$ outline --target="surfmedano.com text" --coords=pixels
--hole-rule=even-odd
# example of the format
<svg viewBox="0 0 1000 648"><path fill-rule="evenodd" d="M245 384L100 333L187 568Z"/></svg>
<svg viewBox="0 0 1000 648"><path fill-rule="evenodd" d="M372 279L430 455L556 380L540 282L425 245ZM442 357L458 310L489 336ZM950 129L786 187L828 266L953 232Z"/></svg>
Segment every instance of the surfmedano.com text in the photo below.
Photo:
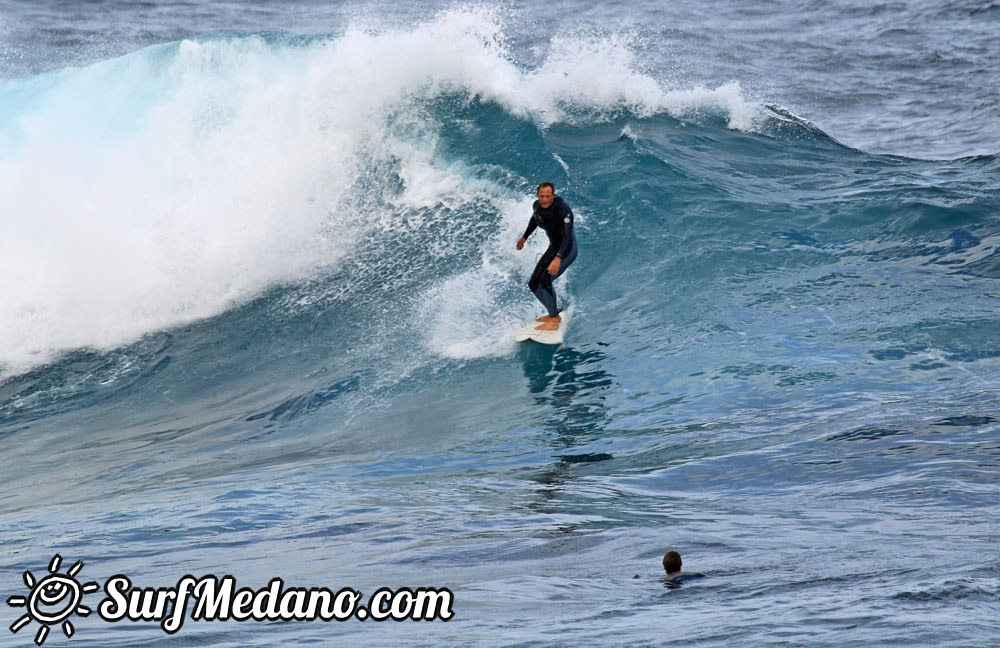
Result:
<svg viewBox="0 0 1000 648"><path fill-rule="evenodd" d="M234 576L217 577L209 575L198 579L189 575L182 577L173 588L133 588L130 579L122 574L106 580L104 588L107 596L99 605L99 615L104 621L115 622L122 620L158 622L165 633L174 634L182 628L189 602L191 606L190 618L195 621L327 621L366 620L427 621L452 619L453 594L448 588L380 588L365 600L362 592L347 587L336 592L324 587L285 587L282 578L273 578L265 589L238 588Z"/></svg>

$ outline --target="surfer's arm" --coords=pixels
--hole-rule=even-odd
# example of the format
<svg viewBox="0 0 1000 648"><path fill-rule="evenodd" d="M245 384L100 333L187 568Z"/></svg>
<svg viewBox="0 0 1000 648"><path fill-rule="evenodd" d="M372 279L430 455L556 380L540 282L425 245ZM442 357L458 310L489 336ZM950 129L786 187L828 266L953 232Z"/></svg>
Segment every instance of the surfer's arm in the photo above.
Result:
<svg viewBox="0 0 1000 648"><path fill-rule="evenodd" d="M517 241L516 248L517 250L521 250L523 246L532 232L536 229L537 225L536 220L533 214L525 231L522 237Z"/></svg>
<svg viewBox="0 0 1000 648"><path fill-rule="evenodd" d="M573 224L574 216L572 211L568 207L560 215L563 221L563 232L562 241L556 257L560 259L564 258L569 252L573 244Z"/></svg>
<svg viewBox="0 0 1000 648"><path fill-rule="evenodd" d="M529 221L529 222L523 235L522 236L523 239L528 239L533 232L537 227L537 223L534 214L533 214Z"/></svg>

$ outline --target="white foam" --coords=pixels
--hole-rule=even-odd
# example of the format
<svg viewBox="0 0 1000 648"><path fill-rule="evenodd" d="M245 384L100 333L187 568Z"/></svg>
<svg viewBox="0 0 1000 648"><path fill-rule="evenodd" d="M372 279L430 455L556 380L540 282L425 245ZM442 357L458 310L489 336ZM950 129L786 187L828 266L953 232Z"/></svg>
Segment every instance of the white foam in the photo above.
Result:
<svg viewBox="0 0 1000 648"><path fill-rule="evenodd" d="M332 141L316 139L320 117L304 108L305 80L283 78L269 48L257 40L203 44L182 43L172 61L155 71L148 56L136 55L85 69L52 89L32 112L18 116L21 132L17 149L0 162L0 204L5 205L0 230L3 246L0 262L5 307L0 314L0 362L12 369L42 361L59 351L79 347L109 348L160 328L214 315L274 283L298 278L336 258L336 248L321 234L341 193L348 185L350 161L327 150ZM143 101L144 84L153 84L154 102ZM103 116L101 111L122 114L115 120Z"/></svg>
<svg viewBox="0 0 1000 648"><path fill-rule="evenodd" d="M453 91L491 101L545 126L560 120L601 118L623 109L642 115L666 111L677 115L709 106L722 106L734 128L750 128L755 111L735 83L718 89L666 90L654 79L637 71L628 43L620 37L557 37L541 67L526 71L508 56L502 23L494 12L480 8L451 10L420 26L374 33L357 26L335 38L306 45L274 45L253 37L160 46L77 70L71 68L44 79L0 85L0 248L0 362L7 373L45 362L65 350L83 347L106 349L127 343L149 332L216 315L276 284L314 276L343 261L358 238L394 228L394 214L366 210L359 181L375 161L391 164L405 186L394 204L420 210L469 200L469 194L502 203L511 197L436 157L434 125L422 121L414 100ZM435 308L441 318L492 309L505 293L499 282L525 262L487 249L482 266L460 280L484 290L486 302ZM461 356L494 350L503 330L520 321L525 311L512 307L488 322L485 332L441 352ZM508 236L522 227L527 208L519 206L516 226L490 246L513 246ZM413 127L405 132L385 128L390 118ZM5 92L23 94L5 105ZM450 293L448 282L438 287L442 295Z"/></svg>

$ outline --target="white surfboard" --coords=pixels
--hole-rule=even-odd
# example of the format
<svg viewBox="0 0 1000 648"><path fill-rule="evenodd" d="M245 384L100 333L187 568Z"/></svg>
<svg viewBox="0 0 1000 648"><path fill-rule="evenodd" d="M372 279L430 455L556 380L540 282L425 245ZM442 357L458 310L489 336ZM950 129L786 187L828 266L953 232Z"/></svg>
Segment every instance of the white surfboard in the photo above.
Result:
<svg viewBox="0 0 1000 648"><path fill-rule="evenodd" d="M533 319L515 334L515 341L522 342L530 340L544 344L558 345L563 343L568 324L569 316L567 312L564 311L560 313L561 317L559 327L553 330L538 330L535 328L543 324Z"/></svg>

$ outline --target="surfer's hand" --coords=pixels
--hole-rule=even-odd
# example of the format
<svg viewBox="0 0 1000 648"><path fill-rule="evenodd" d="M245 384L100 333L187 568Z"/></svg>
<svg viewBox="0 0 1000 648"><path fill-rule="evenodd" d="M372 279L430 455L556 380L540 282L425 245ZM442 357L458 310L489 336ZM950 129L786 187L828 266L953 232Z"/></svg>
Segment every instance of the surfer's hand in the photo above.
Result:
<svg viewBox="0 0 1000 648"><path fill-rule="evenodd" d="M558 256L550 263L548 270L549 274L554 276L559 273L559 271L561 264L561 260Z"/></svg>
<svg viewBox="0 0 1000 648"><path fill-rule="evenodd" d="M516 248L517 250L521 250L526 242L526 238L523 237L518 240L516 244Z"/></svg>

